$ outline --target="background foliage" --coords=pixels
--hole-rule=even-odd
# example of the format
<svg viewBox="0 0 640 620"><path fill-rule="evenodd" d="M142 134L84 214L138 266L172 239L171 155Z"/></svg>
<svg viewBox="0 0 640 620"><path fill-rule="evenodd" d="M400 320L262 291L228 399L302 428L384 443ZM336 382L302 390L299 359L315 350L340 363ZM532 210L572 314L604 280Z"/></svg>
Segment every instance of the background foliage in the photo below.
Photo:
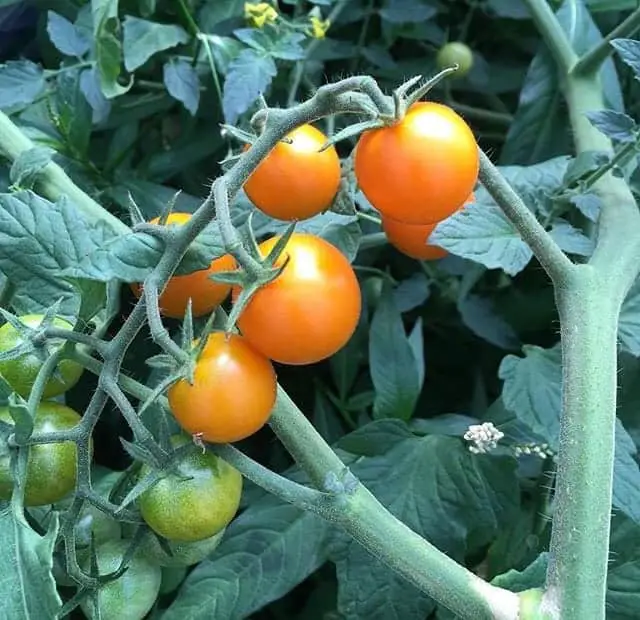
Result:
<svg viewBox="0 0 640 620"><path fill-rule="evenodd" d="M261 100L284 107L308 97L321 84L356 73L373 75L386 93L410 76L436 73L436 52L448 40L464 41L473 49L474 65L468 76L443 81L429 96L454 106L470 123L478 140L563 249L579 261L593 251L585 223L597 220L599 203L582 182L604 162L600 153L573 159L569 125L555 67L520 0L421 0L281 1L279 21L264 25L246 18L244 2L203 0L41 0L30 2L1 1L0 8L0 106L36 145L11 164L8 158L0 164L0 271L4 286L11 285L15 312L40 311L62 296L62 315L89 320L116 293L120 312L109 331L117 329L135 301L127 285L115 293L111 281L140 282L157 261L161 247L144 234L125 234L104 222L87 220L69 197L53 205L33 192L37 175L52 159L63 166L75 183L116 216L126 221L130 193L147 218L156 216L179 188L176 210L193 211L238 145L220 124L245 127ZM373 210L349 177L351 141L339 143L347 180L333 210L297 226L328 238L353 260L361 282L365 306L357 333L346 347L327 362L304 368L278 367L278 380L367 487L397 516L434 544L487 579L517 590L541 584L552 509L553 452L557 448L561 374L557 316L551 286L525 242L483 188L477 189L475 206L441 224L432 238L452 253L437 263L419 263L387 246L378 226L357 214ZM447 618L447 613L318 517L305 513L247 484L241 511L216 552L188 572L178 587L160 598L151 616L163 620L246 618L269 619ZM635 618L640 614L640 473L638 468L640 349L640 288L636 283L620 316L620 375L608 618ZM13 526L7 511L0 514L0 545L6 563L23 566L0 580L3 607L18 610L24 599L42 615L57 607L54 583L48 570L57 529L53 523L47 534ZM629 116L594 115L592 120L620 146L631 145L620 167L636 195L640 189L636 152L638 84L639 52L633 46L605 64L602 75L609 108ZM635 0L569 0L553 4L579 53L588 49L638 4ZM96 465L121 472L132 462L119 440L132 435L115 407L103 415L94 434ZM262 463L299 481L302 477L268 428L238 446ZM473 456L461 438L469 424L489 420L506 433L500 449L488 456ZM163 376L144 362L157 352L146 332L141 334L122 367L127 375L153 387ZM66 396L68 404L82 412L96 380L89 372ZM252 224L259 237L281 231L284 226L255 212ZM232 208L235 223L244 222L253 207L242 193ZM203 261L197 244L219 244L216 236L202 236L184 263ZM328 119L321 128L331 134L352 121L344 117ZM144 418L152 429L163 412L150 408ZM62 601L73 595L73 589L58 585ZM179 322L165 324L179 338Z"/></svg>

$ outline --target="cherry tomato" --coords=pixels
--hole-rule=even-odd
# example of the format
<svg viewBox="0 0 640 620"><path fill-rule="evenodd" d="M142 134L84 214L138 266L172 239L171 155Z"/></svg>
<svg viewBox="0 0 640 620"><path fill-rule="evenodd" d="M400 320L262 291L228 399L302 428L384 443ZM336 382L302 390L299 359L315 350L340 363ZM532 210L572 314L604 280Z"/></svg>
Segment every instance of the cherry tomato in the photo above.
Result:
<svg viewBox="0 0 640 620"><path fill-rule="evenodd" d="M99 617L103 620L142 620L152 608L159 593L162 575L160 566L153 564L138 551L130 561L127 569L120 577L105 584L98 590L98 604L100 615L95 614L92 598L85 598L81 603L81 609L89 620ZM103 542L95 548L98 568L101 575L112 573L120 567L122 559L130 545L130 541L120 540ZM84 571L90 571L90 559L86 558L82 565Z"/></svg>
<svg viewBox="0 0 640 620"><path fill-rule="evenodd" d="M76 446L74 442L64 442L34 445L29 448L24 499L25 506L38 506L58 502L75 488L77 474L76 463ZM37 408L34 423L34 431L38 434L71 429L81 421L81 417L72 409L56 402L42 401ZM10 499L13 488L13 482L10 469L10 459L7 449L0 458L0 499ZM3 422L13 425L14 423L7 407L0 407L0 418Z"/></svg>
<svg viewBox="0 0 640 620"><path fill-rule="evenodd" d="M407 224L382 216L382 227L386 235L389 242L401 252L406 255L416 259L429 260L436 260L442 258L448 254L446 250L435 245L428 244L427 241L432 231L438 223L421 225ZM474 198L473 194L468 198L467 202L473 202Z"/></svg>
<svg viewBox="0 0 640 620"><path fill-rule="evenodd" d="M282 220L305 220L327 209L331 204L339 188L341 173L340 162L336 149L332 146L321 152L320 149L328 139L323 133L311 125L304 125L295 129L286 136L290 143L280 141L254 171L244 185L245 192L258 209L270 217Z"/></svg>
<svg viewBox="0 0 640 620"><path fill-rule="evenodd" d="M347 258L333 245L317 236L301 233L293 233L278 261L283 262L285 255L290 259L280 275L274 280L257 291L239 317L238 326L246 339L257 351L277 362L295 365L314 363L329 357L343 347L355 331L361 311L361 294L356 276ZM276 236L260 244L260 252L266 256L278 240ZM233 297L237 298L239 291L234 288Z"/></svg>
<svg viewBox="0 0 640 620"><path fill-rule="evenodd" d="M457 210L473 190L478 178L479 166L478 146L471 130L464 120L448 106L432 102L419 102L411 106L402 120L393 125L364 132L358 142L355 153L354 168L359 187L370 202L382 215L409 224L431 224L441 221Z"/></svg>
<svg viewBox="0 0 640 620"><path fill-rule="evenodd" d="M202 541L209 538L222 531L234 517L239 506L243 483L242 476L236 469L210 452L204 452L194 445L192 451L177 464L177 473L170 473L142 494L138 499L141 515L149 526L158 534L171 541L185 542ZM177 435L171 439L176 447L192 440L184 435ZM141 469L141 477L149 473L150 468L145 464ZM246 384L245 390L250 389L250 384Z"/></svg>
<svg viewBox="0 0 640 620"><path fill-rule="evenodd" d="M190 566L200 562L213 553L223 539L226 527L211 536L202 540L185 542L167 541L168 546L172 553L169 555L160 544L155 536L150 535L146 537L142 546L145 556L151 561L163 567L169 567Z"/></svg>
<svg viewBox="0 0 640 620"><path fill-rule="evenodd" d="M31 352L14 359L0 361L0 374L10 385L14 391L24 398L28 397L44 360ZM58 364L56 373L49 379L43 392L43 398L50 398L66 392L77 383L84 370L82 366L76 362L65 358ZM25 338L11 323L5 323L0 329L0 352L8 351L24 343ZM39 327L44 317L40 314L30 314L19 317L20 321L30 328L35 328ZM63 339L48 339L47 346L49 351L53 353L61 348L65 344ZM53 321L52 326L58 328L69 330L73 330L73 325L57 316Z"/></svg>
<svg viewBox="0 0 640 620"><path fill-rule="evenodd" d="M206 442L225 443L239 441L257 432L267 421L275 402L277 385L276 375L270 360L253 349L245 339L238 335L228 335L218 332L210 335L195 368L193 386L185 379L181 379L168 389L169 404L174 416L182 428L192 435L199 434Z"/></svg>
<svg viewBox="0 0 640 620"><path fill-rule="evenodd" d="M168 317L179 319L183 319L190 297L192 302L192 313L195 318L208 314L215 308L221 304L230 292L230 285L211 280L209 276L215 273L234 270L236 266L235 261L232 256L226 254L213 260L208 269L199 270L189 274L173 276L167 284L159 299L159 303L162 314ZM191 218L191 214L187 213L176 212L170 214L167 220L167 225L175 224L180 225L185 223ZM135 295L139 298L141 291L141 285L132 283L131 287ZM155 224L159 223L159 218L153 218L150 223Z"/></svg>
<svg viewBox="0 0 640 620"><path fill-rule="evenodd" d="M443 70L457 64L460 68L451 76L461 78L468 74L472 67L474 62L473 53L469 46L462 42L455 41L445 44L438 52L436 59L436 63L439 69Z"/></svg>

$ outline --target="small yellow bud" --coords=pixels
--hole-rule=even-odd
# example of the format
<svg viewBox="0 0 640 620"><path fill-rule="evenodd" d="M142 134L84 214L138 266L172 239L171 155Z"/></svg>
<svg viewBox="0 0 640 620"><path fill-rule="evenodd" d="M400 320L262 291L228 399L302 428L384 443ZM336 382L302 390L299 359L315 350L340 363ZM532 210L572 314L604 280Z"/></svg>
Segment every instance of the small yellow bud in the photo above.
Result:
<svg viewBox="0 0 640 620"><path fill-rule="evenodd" d="M255 3L247 2L244 5L244 15L246 20L254 27L261 28L268 24L275 22L278 18L278 14L275 8L270 4L266 2Z"/></svg>
<svg viewBox="0 0 640 620"><path fill-rule="evenodd" d="M310 27L308 32L313 38L320 39L324 38L330 26L330 21L321 19L315 15L311 15L310 18Z"/></svg>

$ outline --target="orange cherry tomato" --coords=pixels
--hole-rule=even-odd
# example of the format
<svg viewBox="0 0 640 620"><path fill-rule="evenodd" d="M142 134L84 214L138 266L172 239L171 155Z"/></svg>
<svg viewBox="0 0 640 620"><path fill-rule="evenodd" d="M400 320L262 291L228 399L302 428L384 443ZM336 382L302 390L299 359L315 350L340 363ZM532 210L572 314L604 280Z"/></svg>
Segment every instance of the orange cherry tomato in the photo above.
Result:
<svg viewBox="0 0 640 620"><path fill-rule="evenodd" d="M199 435L206 441L213 443L223 443L239 441L257 432L267 421L275 402L277 385L276 374L270 361L251 347L240 335L226 335L220 331L209 335L207 342L195 366L193 385L183 378L170 387L167 394L170 408L177 421L184 430L193 435Z"/></svg>
<svg viewBox="0 0 640 620"><path fill-rule="evenodd" d="M382 216L382 227L390 244L404 254L415 259L428 260L436 260L442 258L448 254L446 250L436 245L426 243L429 237L438 223L428 224L407 224ZM468 203L475 200L473 192L462 208Z"/></svg>
<svg viewBox="0 0 640 620"><path fill-rule="evenodd" d="M331 204L339 188L341 175L340 162L337 152L333 145L321 152L319 150L328 139L323 133L311 125L304 125L295 129L286 136L292 143L279 142L254 171L244 186L245 192L258 209L272 218L289 221L307 219L327 209Z"/></svg>
<svg viewBox="0 0 640 620"><path fill-rule="evenodd" d="M162 314L169 317L179 319L183 319L190 297L192 302L192 313L194 317L200 317L209 313L224 301L231 289L230 285L214 281L209 278L211 274L219 272L230 271L236 268L236 263L231 255L227 254L213 260L209 268L196 271L190 274L173 276L167 284L159 299L159 303ZM167 220L167 225L175 224L182 225L190 219L191 214L187 213L176 212L170 214ZM141 285L132 283L131 287L135 295L139 298L141 291ZM159 223L159 218L153 218L150 223L155 224Z"/></svg>
<svg viewBox="0 0 640 620"><path fill-rule="evenodd" d="M478 146L470 128L456 112L444 105L432 102L418 102L411 106L402 120L393 125L363 132L355 149L354 168L359 187L370 202L382 215L407 224L431 224L441 221L457 210L473 190L478 178L479 166Z"/></svg>
<svg viewBox="0 0 640 620"><path fill-rule="evenodd" d="M278 262L288 255L289 261L280 275L273 281L259 289L250 300L238 319L238 326L249 343L264 355L280 363L295 365L308 364L320 361L334 354L345 345L355 331L361 311L361 294L356 276L347 258L333 245L321 238L310 234L294 233L289 240ZM260 252L266 256L278 240L276 236L260 244ZM239 292L235 286L232 297L236 299Z"/></svg>

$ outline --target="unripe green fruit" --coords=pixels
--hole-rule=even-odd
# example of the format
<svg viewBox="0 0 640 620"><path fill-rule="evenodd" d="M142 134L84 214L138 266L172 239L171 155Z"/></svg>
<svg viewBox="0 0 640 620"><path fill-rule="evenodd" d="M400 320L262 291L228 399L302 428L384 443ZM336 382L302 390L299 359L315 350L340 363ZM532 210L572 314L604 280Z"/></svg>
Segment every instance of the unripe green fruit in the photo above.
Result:
<svg viewBox="0 0 640 620"><path fill-rule="evenodd" d="M436 62L439 69L443 70L457 64L459 68L453 75L453 77L463 77L468 74L472 67L474 62L473 53L470 47L464 43L460 42L451 42L444 45L439 51L436 58Z"/></svg>

